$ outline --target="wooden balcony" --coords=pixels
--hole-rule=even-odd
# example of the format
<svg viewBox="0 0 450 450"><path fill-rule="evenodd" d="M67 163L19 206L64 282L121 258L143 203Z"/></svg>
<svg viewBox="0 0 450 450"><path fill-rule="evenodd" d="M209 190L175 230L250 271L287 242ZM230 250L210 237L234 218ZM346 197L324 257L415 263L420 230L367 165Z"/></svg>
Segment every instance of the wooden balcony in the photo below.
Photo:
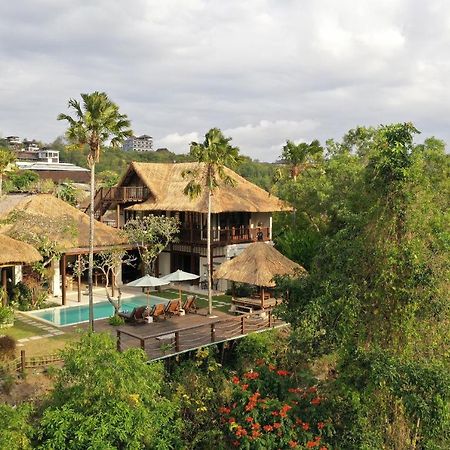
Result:
<svg viewBox="0 0 450 450"><path fill-rule="evenodd" d="M211 231L211 239L212 245L219 246L241 243L246 243L260 241L270 241L270 228L266 227L255 228L243 227L232 227L230 228L224 228L220 229L214 228ZM207 230L205 229L182 227L178 236L180 243L199 244L206 244L207 240Z"/></svg>
<svg viewBox="0 0 450 450"><path fill-rule="evenodd" d="M101 201L106 202L126 203L130 203L144 201L148 199L150 193L148 188L143 186L134 186L130 187L123 187L101 188L97 191L96 195Z"/></svg>

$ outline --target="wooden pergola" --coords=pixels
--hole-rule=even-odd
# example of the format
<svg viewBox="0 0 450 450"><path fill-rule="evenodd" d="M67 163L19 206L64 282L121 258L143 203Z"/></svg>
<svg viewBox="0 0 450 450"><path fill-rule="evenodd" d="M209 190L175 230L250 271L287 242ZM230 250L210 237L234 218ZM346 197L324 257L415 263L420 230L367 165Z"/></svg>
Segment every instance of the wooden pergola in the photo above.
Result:
<svg viewBox="0 0 450 450"><path fill-rule="evenodd" d="M244 283L260 287L260 297L259 302L254 299L247 299L248 306L259 306L264 309L266 305L265 288L273 288L276 284L273 278L284 275L301 276L306 275L306 270L301 266L283 255L270 244L263 242L257 242L249 245L244 251L234 258L225 262L219 266L214 275L214 279L224 279L236 282ZM245 303L245 298L244 300L239 303ZM274 306L270 304L267 306Z"/></svg>

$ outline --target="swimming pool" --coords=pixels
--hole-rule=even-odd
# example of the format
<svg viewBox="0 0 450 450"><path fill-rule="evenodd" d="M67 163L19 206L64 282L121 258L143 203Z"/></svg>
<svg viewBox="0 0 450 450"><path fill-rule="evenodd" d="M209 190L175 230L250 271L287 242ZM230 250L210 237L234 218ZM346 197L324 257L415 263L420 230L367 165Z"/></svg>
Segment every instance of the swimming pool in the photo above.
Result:
<svg viewBox="0 0 450 450"><path fill-rule="evenodd" d="M65 326L89 321L89 307L87 303L82 305L50 308L42 310L32 311L28 313L31 316L57 326ZM147 295L139 295L132 297L123 299L121 303L121 311L130 311L137 307L147 305ZM113 315L114 309L112 305L107 301L94 303L94 319L98 319L107 318ZM160 297L154 296L149 296L148 302L150 306L161 303L167 304L168 301Z"/></svg>

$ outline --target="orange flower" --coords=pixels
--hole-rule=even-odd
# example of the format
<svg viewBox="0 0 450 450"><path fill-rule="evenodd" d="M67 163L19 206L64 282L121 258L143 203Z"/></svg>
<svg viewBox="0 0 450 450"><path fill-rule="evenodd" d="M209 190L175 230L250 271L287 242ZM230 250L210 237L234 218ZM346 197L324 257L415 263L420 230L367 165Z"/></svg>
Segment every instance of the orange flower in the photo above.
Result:
<svg viewBox="0 0 450 450"><path fill-rule="evenodd" d="M288 442L288 443L291 448L295 448L298 447L298 443L295 441L292 440Z"/></svg>
<svg viewBox="0 0 450 450"><path fill-rule="evenodd" d="M278 370L277 373L280 376L287 376L291 373L285 370Z"/></svg>
<svg viewBox="0 0 450 450"><path fill-rule="evenodd" d="M310 387L308 390L308 392L312 393L316 393L317 392L317 388L313 386L314 387Z"/></svg>
<svg viewBox="0 0 450 450"><path fill-rule="evenodd" d="M279 414L279 412L277 411L273 411L271 414L274 416L278 416Z"/></svg>
<svg viewBox="0 0 450 450"><path fill-rule="evenodd" d="M272 364L269 364L268 367L270 371L274 371L276 368L276 366Z"/></svg>
<svg viewBox="0 0 450 450"><path fill-rule="evenodd" d="M323 429L325 425L324 422L318 422L317 426L319 430Z"/></svg>
<svg viewBox="0 0 450 450"><path fill-rule="evenodd" d="M246 420L248 422L253 422L253 418L251 417L247 417Z"/></svg>
<svg viewBox="0 0 450 450"><path fill-rule="evenodd" d="M259 428L260 430L260 424L258 423L253 423L252 425L252 429L258 430Z"/></svg>
<svg viewBox="0 0 450 450"><path fill-rule="evenodd" d="M247 389L249 385L247 384L242 384L242 390L245 390L243 391L247 390Z"/></svg>
<svg viewBox="0 0 450 450"><path fill-rule="evenodd" d="M244 378L251 380L257 379L259 377L259 373L257 372L248 372L244 374Z"/></svg>
<svg viewBox="0 0 450 450"><path fill-rule="evenodd" d="M219 410L220 413L225 414L229 414L231 410L229 409L231 408L225 407L220 407Z"/></svg>
<svg viewBox="0 0 450 450"><path fill-rule="evenodd" d="M261 366L265 364L265 363L264 359L258 359L257 361L256 359L256 364L257 366Z"/></svg>
<svg viewBox="0 0 450 450"><path fill-rule="evenodd" d="M239 382L239 378L237 376L233 376L232 378L232 382L235 384L238 384Z"/></svg>
<svg viewBox="0 0 450 450"><path fill-rule="evenodd" d="M232 423L236 422L236 419L233 417L231 417L228 422L231 424Z"/></svg>
<svg viewBox="0 0 450 450"><path fill-rule="evenodd" d="M302 426L303 430L306 431L309 429L309 424L307 423L303 423Z"/></svg>
<svg viewBox="0 0 450 450"><path fill-rule="evenodd" d="M273 431L273 426L271 425L264 425L263 427L264 431L268 432Z"/></svg>
<svg viewBox="0 0 450 450"><path fill-rule="evenodd" d="M262 434L259 431L255 430L253 430L252 433L252 437L255 438L259 437Z"/></svg>
<svg viewBox="0 0 450 450"><path fill-rule="evenodd" d="M276 422L273 424L273 428L276 429L277 429L281 428L282 424L278 422Z"/></svg>
<svg viewBox="0 0 450 450"><path fill-rule="evenodd" d="M312 399L310 403L315 406L320 405L321 401L321 398L320 397L316 397Z"/></svg>
<svg viewBox="0 0 450 450"><path fill-rule="evenodd" d="M313 441L309 441L306 443L306 447L309 448L315 447L320 444L316 443L318 442Z"/></svg>
<svg viewBox="0 0 450 450"><path fill-rule="evenodd" d="M328 450L327 447L324 446L319 449L321 450Z"/></svg>

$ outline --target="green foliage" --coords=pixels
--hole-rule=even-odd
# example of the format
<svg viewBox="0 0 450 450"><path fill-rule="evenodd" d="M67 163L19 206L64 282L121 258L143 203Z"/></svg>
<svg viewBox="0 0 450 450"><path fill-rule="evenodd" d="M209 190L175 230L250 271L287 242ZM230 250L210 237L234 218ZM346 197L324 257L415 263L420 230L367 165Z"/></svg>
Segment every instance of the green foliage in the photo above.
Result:
<svg viewBox="0 0 450 450"><path fill-rule="evenodd" d="M3 147L0 146L0 197L3 193L3 176L13 163L15 162L16 158L15 154L9 148Z"/></svg>
<svg viewBox="0 0 450 450"><path fill-rule="evenodd" d="M14 309L8 306L0 306L0 328L13 323L14 321Z"/></svg>
<svg viewBox="0 0 450 450"><path fill-rule="evenodd" d="M56 191L56 197L60 198L60 199L65 201L73 206L76 206L78 202L78 198L80 194L79 190L74 186L73 182L69 181L62 182L58 185Z"/></svg>
<svg viewBox="0 0 450 450"><path fill-rule="evenodd" d="M212 348L198 350L194 358L178 365L173 374L168 375L168 383L171 387L171 396L179 406L179 413L184 426L181 432L181 439L186 449L206 450L211 448L211 442L215 441L215 446L218 450L224 448L222 441L222 434L217 412L220 406L229 399L231 391L226 379L224 371L221 365L217 363L215 357L216 349Z"/></svg>
<svg viewBox="0 0 450 450"><path fill-rule="evenodd" d="M38 182L39 176L37 173L30 170L17 170L19 171L12 172L8 174L8 190L15 192L27 192L31 189L34 184Z"/></svg>
<svg viewBox="0 0 450 450"><path fill-rule="evenodd" d="M11 450L28 450L32 448L31 441L33 434L33 428L30 419L32 409L29 404L25 404L15 407L4 404L0 404L0 448Z"/></svg>
<svg viewBox="0 0 450 450"><path fill-rule="evenodd" d="M127 222L124 228L124 232L130 243L132 243L137 247L147 275L153 272L153 264L157 257L169 243L175 240L179 230L179 222L177 218L171 217L149 215L144 217L131 220Z"/></svg>
<svg viewBox="0 0 450 450"><path fill-rule="evenodd" d="M330 410L334 416L337 430L335 445L342 448L355 449L366 448L370 449L387 448L405 449L416 448L435 449L448 448L450 444L449 422L450 418L450 377L447 367L440 362L427 362L401 359L385 351L377 350L367 352L359 350L345 356L337 369L342 375L332 387L329 396L334 400Z"/></svg>
<svg viewBox="0 0 450 450"><path fill-rule="evenodd" d="M109 317L108 322L110 325L115 326L120 326L124 324L125 322L125 320L121 317L117 315L112 315L114 316Z"/></svg>
<svg viewBox="0 0 450 450"><path fill-rule="evenodd" d="M115 171L111 170L105 170L101 172L99 172L97 177L98 183L97 182L98 187L110 188L115 186L118 182L120 178L119 174Z"/></svg>
<svg viewBox="0 0 450 450"><path fill-rule="evenodd" d="M177 406L162 396L163 378L162 367L157 364L146 364L146 354L138 349L131 349L121 353L116 351L115 344L107 334L84 334L80 341L73 344L62 352L65 367L58 374L54 390L43 414L36 434L42 449L64 448L69 449L89 448L154 449L168 449L177 447L179 423L175 417Z"/></svg>

